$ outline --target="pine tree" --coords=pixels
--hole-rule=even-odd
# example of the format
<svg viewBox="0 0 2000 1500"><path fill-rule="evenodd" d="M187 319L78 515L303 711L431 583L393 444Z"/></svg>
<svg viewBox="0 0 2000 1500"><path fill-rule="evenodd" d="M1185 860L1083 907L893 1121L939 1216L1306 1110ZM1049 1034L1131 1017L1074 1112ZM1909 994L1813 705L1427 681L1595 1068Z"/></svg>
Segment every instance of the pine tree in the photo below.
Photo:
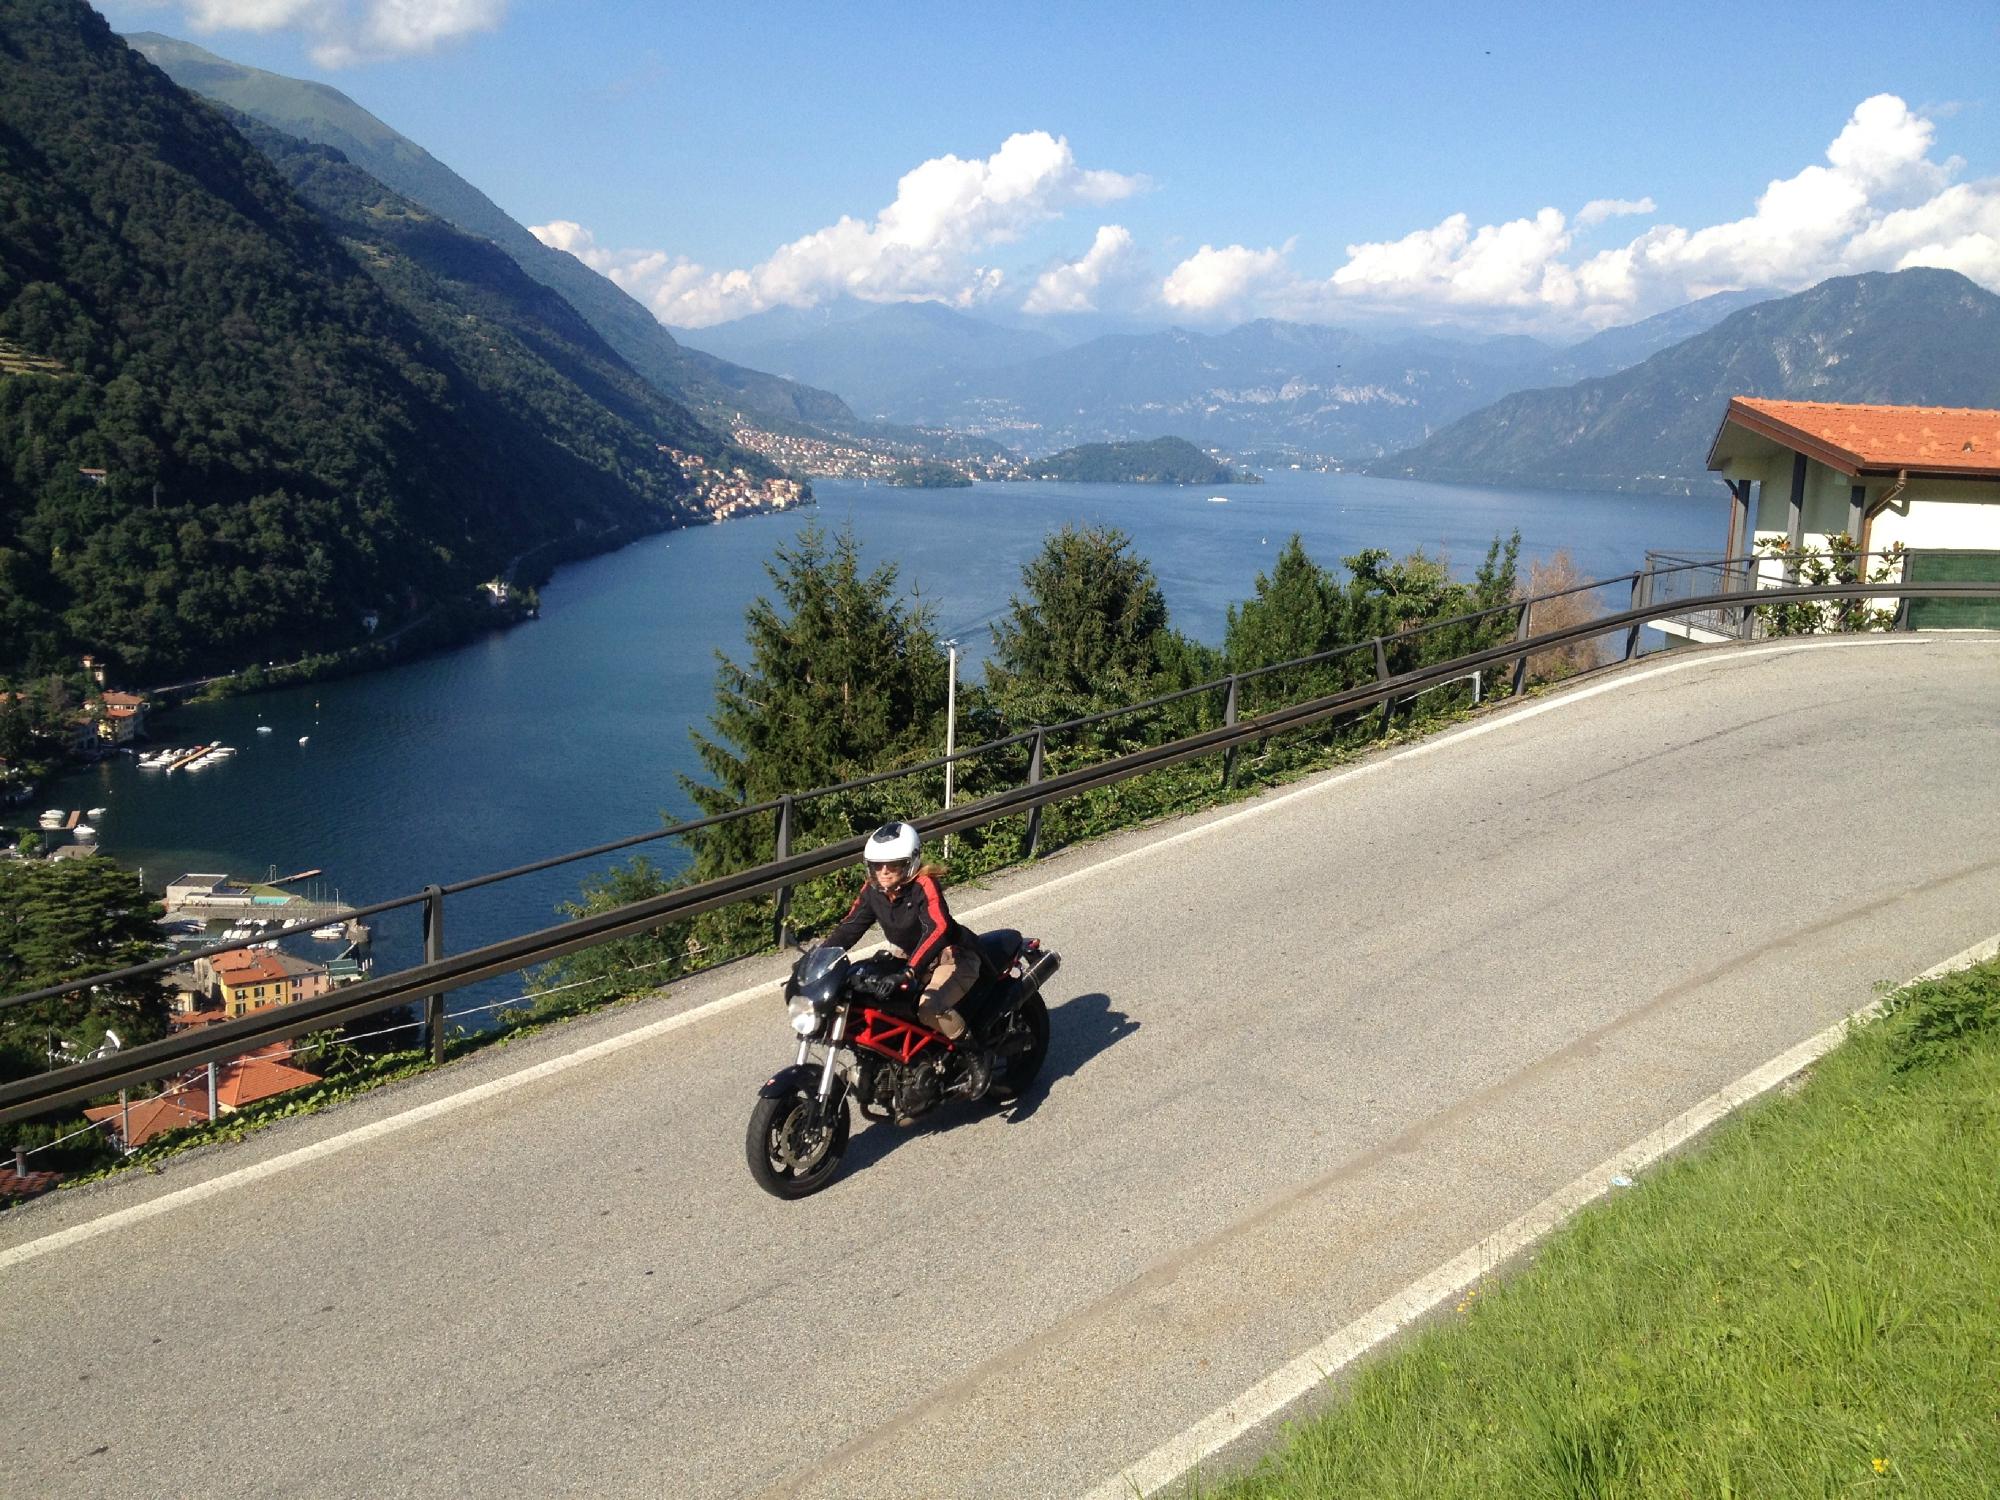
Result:
<svg viewBox="0 0 2000 1500"><path fill-rule="evenodd" d="M753 600L746 613L748 658L741 664L719 653L712 734L692 734L710 784L683 778L685 789L704 813L715 814L941 754L948 665L926 605L905 606L898 600L894 565L864 572L858 542L848 529L831 539L817 526L806 529L766 567L776 593ZM774 829L764 820L741 820L706 833L697 843L696 872L703 879L770 855ZM821 798L800 807L793 847L866 830L900 809L880 803L894 790L866 797L867 810L835 808Z"/></svg>
<svg viewBox="0 0 2000 1500"><path fill-rule="evenodd" d="M144 962L161 955L157 905L143 891L135 874L102 857L59 861L12 861L0 863L0 995L12 995ZM17 1077L46 1068L51 1040L84 1052L102 1042L105 1029L115 1030L126 1045L165 1033L163 994L156 978L96 987L81 994L0 1009L0 1077Z"/></svg>

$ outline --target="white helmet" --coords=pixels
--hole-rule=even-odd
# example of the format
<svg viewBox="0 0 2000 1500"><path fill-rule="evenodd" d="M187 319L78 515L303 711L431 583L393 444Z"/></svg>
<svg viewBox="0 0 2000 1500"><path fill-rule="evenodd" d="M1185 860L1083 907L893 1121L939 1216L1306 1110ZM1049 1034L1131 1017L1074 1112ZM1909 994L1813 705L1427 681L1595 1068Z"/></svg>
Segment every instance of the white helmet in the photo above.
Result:
<svg viewBox="0 0 2000 1500"><path fill-rule="evenodd" d="M863 851L864 859L869 866L900 865L906 877L915 875L920 863L921 838L917 829L908 822L889 822L876 829L868 838Z"/></svg>

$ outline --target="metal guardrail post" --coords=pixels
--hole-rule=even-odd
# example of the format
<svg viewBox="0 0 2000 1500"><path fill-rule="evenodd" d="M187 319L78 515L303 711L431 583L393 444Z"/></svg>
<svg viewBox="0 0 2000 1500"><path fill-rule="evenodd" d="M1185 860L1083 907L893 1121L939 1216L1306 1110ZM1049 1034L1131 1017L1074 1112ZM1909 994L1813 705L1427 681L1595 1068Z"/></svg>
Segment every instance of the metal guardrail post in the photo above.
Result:
<svg viewBox="0 0 2000 1500"><path fill-rule="evenodd" d="M790 857L793 796L788 793L781 796L777 813L774 859L781 861ZM774 923L774 938L777 945L782 948L790 944L789 914L792 886L782 886L776 896Z"/></svg>
<svg viewBox="0 0 2000 1500"><path fill-rule="evenodd" d="M1239 707L1240 678L1233 674L1229 679L1223 721L1224 726L1232 726L1237 722ZM1222 789L1226 790L1230 783L1236 761L1238 747L1232 744L1225 752L1221 783Z"/></svg>
<svg viewBox="0 0 2000 1500"><path fill-rule="evenodd" d="M1038 726L1035 731L1027 779L1027 785L1036 785L1042 780L1043 774L1045 736L1043 729ZM1042 807L1038 805L1029 811L1024 857L1033 861L1037 853L1042 812Z"/></svg>
<svg viewBox="0 0 2000 1500"><path fill-rule="evenodd" d="M1386 682L1390 676L1384 639L1378 635L1372 642L1378 682ZM1379 731L1383 736L1389 732L1393 710L1393 699L1385 699L1383 703Z"/></svg>
<svg viewBox="0 0 2000 1500"><path fill-rule="evenodd" d="M1511 677L1510 692L1517 696L1523 691L1528 667L1528 655L1524 653L1515 659ZM1530 638L1531 630L1532 600L1524 600L1515 637L1516 641L1524 641Z"/></svg>
<svg viewBox="0 0 2000 1500"><path fill-rule="evenodd" d="M1739 639L1747 641L1754 638L1756 619L1756 605L1745 602L1738 628ZM1753 597L1760 587L1761 566L1754 560L1746 564L1743 587Z"/></svg>
<svg viewBox="0 0 2000 1500"><path fill-rule="evenodd" d="M1648 603L1650 575L1644 572L1635 572L1632 579L1630 607L1635 610L1645 607ZM1635 656L1643 625L1636 621L1628 628L1624 659L1629 662Z"/></svg>
<svg viewBox="0 0 2000 1500"><path fill-rule="evenodd" d="M444 958L443 902L444 894L439 885L433 884L424 888L424 950L427 964ZM431 1061L439 1064L444 1060L445 1039L445 991L437 991L425 996L425 1029Z"/></svg>

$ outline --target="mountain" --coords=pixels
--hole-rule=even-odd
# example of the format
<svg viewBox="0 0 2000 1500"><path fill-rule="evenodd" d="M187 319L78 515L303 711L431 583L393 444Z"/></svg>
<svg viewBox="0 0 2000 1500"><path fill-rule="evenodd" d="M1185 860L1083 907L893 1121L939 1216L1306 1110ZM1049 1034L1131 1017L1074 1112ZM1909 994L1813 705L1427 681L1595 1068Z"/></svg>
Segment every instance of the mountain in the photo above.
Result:
<svg viewBox="0 0 2000 1500"><path fill-rule="evenodd" d="M899 421L950 426L999 438L1031 451L1095 442L1179 435L1203 444L1364 458L1402 447L1519 384L1509 350L1495 354L1443 339L1411 337L1391 342L1342 329L1261 319L1217 336L1176 328L1150 334L1105 336L1026 361L969 374L906 392L893 416Z"/></svg>
<svg viewBox="0 0 2000 1500"><path fill-rule="evenodd" d="M972 318L935 301L873 303L844 299L809 309L777 308L700 330L677 330L684 344L834 391L864 416L894 418L935 385L1054 352L1060 345L1049 335Z"/></svg>
<svg viewBox="0 0 2000 1500"><path fill-rule="evenodd" d="M218 111L178 89L77 0L14 0L0 15L0 354L0 486L0 675L59 667L87 649L137 678L343 645L364 637L367 613L392 624L456 604L522 552L589 548L681 519L684 482L646 438L715 444L686 411L663 400L590 414L581 387L596 380L610 402L620 371L599 346L589 372L581 336L519 285L481 287L467 266L458 301L424 305L454 249L440 242L428 266L408 250L428 232L416 218L346 245ZM572 389L539 409L521 390L546 380L568 339ZM445 338L446 323L483 319ZM356 258L383 264L379 282Z"/></svg>
<svg viewBox="0 0 2000 1500"><path fill-rule="evenodd" d="M460 228L493 241L531 277L561 294L640 375L727 430L728 414L743 407L779 421L848 426L854 418L840 398L681 346L639 302L570 254L544 245L478 190L422 148L331 87L239 65L185 42L153 32L138 32L126 39L183 87L227 105L289 135L339 150L349 161L400 194Z"/></svg>
<svg viewBox="0 0 2000 1500"><path fill-rule="evenodd" d="M1766 288L1717 293L1631 324L1609 328L1566 349L1547 354L1533 371L1535 386L1567 385L1584 379L1608 375L1640 363L1653 354L1704 331L1740 309L1783 295Z"/></svg>
<svg viewBox="0 0 2000 1500"><path fill-rule="evenodd" d="M223 106L216 107L265 155L396 305L503 409L508 419L575 453L655 500L670 501L681 488L679 473L659 461L663 443L768 475L776 468L730 445L638 375L560 295L533 279L491 241L465 232L380 183L334 148L304 141Z"/></svg>
<svg viewBox="0 0 2000 1500"><path fill-rule="evenodd" d="M1744 394L1778 399L2000 407L2000 299L1956 272L1930 268L1834 278L1797 295L1759 302L1625 370L1562 388L1516 392L1452 424L1420 444L1370 467L1371 472L1420 478L1578 488L1683 491L1706 486L1705 456L1729 397Z"/></svg>

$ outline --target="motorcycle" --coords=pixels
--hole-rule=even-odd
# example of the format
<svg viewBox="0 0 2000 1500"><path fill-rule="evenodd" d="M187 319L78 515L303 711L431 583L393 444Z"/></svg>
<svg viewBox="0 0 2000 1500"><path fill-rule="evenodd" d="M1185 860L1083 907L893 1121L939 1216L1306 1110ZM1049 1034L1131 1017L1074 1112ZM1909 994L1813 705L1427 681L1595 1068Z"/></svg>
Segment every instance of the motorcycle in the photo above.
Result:
<svg viewBox="0 0 2000 1500"><path fill-rule="evenodd" d="M957 1007L972 1031L958 1046L916 1018L917 990L907 982L903 959L889 953L856 960L837 947L817 946L799 958L783 991L790 1022L799 1039L797 1060L763 1085L745 1137L749 1170L761 1188L779 1198L798 1199L827 1187L839 1170L851 1133L850 1099L866 1118L907 1125L969 1089L963 1045L983 1045L995 1055L990 1096L1016 1097L1030 1085L1045 1061L1049 1043L1049 1014L1040 987L1060 967L1060 956L1014 930L981 934L982 977ZM824 1049L823 1059L812 1060L814 1046Z"/></svg>

